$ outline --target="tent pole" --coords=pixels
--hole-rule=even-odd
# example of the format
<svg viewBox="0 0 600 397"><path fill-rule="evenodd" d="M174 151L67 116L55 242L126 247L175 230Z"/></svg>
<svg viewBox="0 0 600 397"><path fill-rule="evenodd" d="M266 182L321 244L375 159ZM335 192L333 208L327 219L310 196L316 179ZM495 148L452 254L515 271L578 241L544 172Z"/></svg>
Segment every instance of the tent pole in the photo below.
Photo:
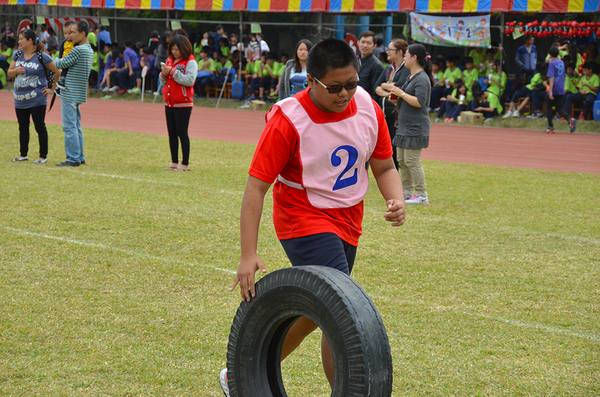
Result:
<svg viewBox="0 0 600 397"><path fill-rule="evenodd" d="M114 41L118 43L117 32L117 11L115 7L114 12L114 33L115 31L114 37Z"/></svg>
<svg viewBox="0 0 600 397"><path fill-rule="evenodd" d="M166 13L166 29L168 30L170 26L170 22L169 20L170 18L169 11L167 8Z"/></svg>
<svg viewBox="0 0 600 397"><path fill-rule="evenodd" d="M239 67L238 79L241 81L242 71L243 58L242 49L244 47L242 39L243 33L243 14L241 10L239 12L239 29L238 46L238 50L240 59L238 67ZM244 50L245 52L245 47Z"/></svg>
<svg viewBox="0 0 600 397"><path fill-rule="evenodd" d="M322 12L318 12L318 33L319 41L323 40L322 39L322 28L323 30L322 15L323 14Z"/></svg>

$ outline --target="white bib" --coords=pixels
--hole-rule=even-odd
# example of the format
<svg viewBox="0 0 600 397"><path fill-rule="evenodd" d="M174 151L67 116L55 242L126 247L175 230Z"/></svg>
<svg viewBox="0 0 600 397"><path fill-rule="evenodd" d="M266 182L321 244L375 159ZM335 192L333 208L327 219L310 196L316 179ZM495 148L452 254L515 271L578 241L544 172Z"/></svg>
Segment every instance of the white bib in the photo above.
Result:
<svg viewBox="0 0 600 397"><path fill-rule="evenodd" d="M309 202L315 207L324 209L353 207L364 199L368 186L368 172L365 166L377 144L379 125L371 96L359 86L353 98L356 102L357 114L340 121L319 124L314 122L296 98L290 97L277 104L295 127L299 137L299 151L302 170L302 181L300 185L288 181L279 176L278 181L292 187L306 190Z"/></svg>

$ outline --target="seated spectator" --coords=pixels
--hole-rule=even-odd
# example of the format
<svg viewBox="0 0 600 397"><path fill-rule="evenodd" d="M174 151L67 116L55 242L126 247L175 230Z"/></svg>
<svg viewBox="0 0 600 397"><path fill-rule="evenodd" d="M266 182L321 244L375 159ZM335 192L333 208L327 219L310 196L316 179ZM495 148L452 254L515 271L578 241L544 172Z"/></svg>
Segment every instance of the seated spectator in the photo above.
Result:
<svg viewBox="0 0 600 397"><path fill-rule="evenodd" d="M10 65L9 61L12 59L13 52L13 48L14 47L9 44L9 39L5 39L7 38L1 40L0 49L0 69L2 69L6 72L8 69Z"/></svg>
<svg viewBox="0 0 600 397"><path fill-rule="evenodd" d="M111 71L109 75L110 81L110 91L117 91L119 88L119 73L121 73L128 70L127 66L124 59L124 51L121 47L116 50L113 50L113 59L115 64L115 68Z"/></svg>
<svg viewBox="0 0 600 397"><path fill-rule="evenodd" d="M248 82L249 91L249 96L248 100L255 100L257 93L259 90L262 72L262 65L266 64L266 56L262 54L259 59L253 63L247 64L246 73L247 78L249 73L250 75Z"/></svg>
<svg viewBox="0 0 600 397"><path fill-rule="evenodd" d="M232 61L228 59L225 55L221 54L219 60L215 64L215 74L216 76L214 81L218 84L224 84L230 82L234 80L236 75L236 71L233 67Z"/></svg>
<svg viewBox="0 0 600 397"><path fill-rule="evenodd" d="M484 82L488 84L486 91L488 91L494 94L499 98L502 98L507 82L507 75L502 69L500 65L500 61L495 61L491 66L491 71L488 75Z"/></svg>
<svg viewBox="0 0 600 397"><path fill-rule="evenodd" d="M120 95L126 92L134 86L137 78L141 72L140 61L137 53L134 49L131 41L127 40L124 44L123 58L126 66L117 75L119 88L117 91Z"/></svg>
<svg viewBox="0 0 600 397"><path fill-rule="evenodd" d="M570 113L573 104L581 105L585 101L582 111L579 116L580 120L585 120L586 117L591 114L592 109L597 96L600 85L600 77L593 73L593 66L590 62L584 64L582 68L583 74L579 82L579 92L567 96L565 100L564 107L565 113Z"/></svg>
<svg viewBox="0 0 600 397"><path fill-rule="evenodd" d="M443 73L440 69L440 62L436 59L431 63L432 69L432 74L434 81L434 86L432 89L432 91L430 103L430 107L431 111L435 110L435 109L439 108L439 102L443 92L444 86L443 77Z"/></svg>
<svg viewBox="0 0 600 397"><path fill-rule="evenodd" d="M265 63L261 65L260 81L259 92L259 98L264 101L265 97L265 92L267 89L270 95L275 90L279 77L277 73L279 68L276 64L276 58L275 54L269 52L266 56Z"/></svg>
<svg viewBox="0 0 600 397"><path fill-rule="evenodd" d="M541 72L536 72L531 79L530 83L515 92L512 97L507 111L503 118L516 117L520 117L521 110L530 102L533 91L540 83L545 94L545 88L542 83L543 83L543 78ZM521 103L518 109L514 109L520 98L525 98ZM532 114L534 110L542 110L541 109L532 109ZM541 104L541 98L539 103Z"/></svg>
<svg viewBox="0 0 600 397"><path fill-rule="evenodd" d="M149 47L144 47L139 50L140 60L140 66L142 69L147 66L148 68L146 78L147 82L152 88L152 83L155 78L154 71L154 67L155 57ZM141 91L146 89L146 87L142 87L143 79L142 80L141 72L136 74L136 87L127 91L132 94L137 94L141 93Z"/></svg>
<svg viewBox="0 0 600 397"><path fill-rule="evenodd" d="M468 55L473 61L474 67L476 69L479 71L485 66L484 63L486 59L486 52L484 51L484 47L476 47L469 52Z"/></svg>
<svg viewBox="0 0 600 397"><path fill-rule="evenodd" d="M446 60L446 69L443 76L444 88L442 92L442 98L450 95L454 88L454 81L458 79L462 79L462 72L458 66L459 58L457 55L451 54Z"/></svg>
<svg viewBox="0 0 600 397"><path fill-rule="evenodd" d="M441 99L440 109L438 113L436 121L440 121L445 113L447 117L444 120L445 123L452 123L457 119L461 112L466 110L468 102L467 97L468 91L466 85L460 80L455 80L456 87L452 93L445 98Z"/></svg>
<svg viewBox="0 0 600 397"><path fill-rule="evenodd" d="M492 49L487 49L486 52L486 57L482 64L479 65L479 72L481 76L486 76L490 74L491 72L491 65L493 65L495 61L495 51Z"/></svg>
<svg viewBox="0 0 600 397"><path fill-rule="evenodd" d="M527 117L536 118L543 117L544 115L542 112L542 105L545 101L545 98L549 89L548 77L547 76L548 64L544 62L540 70L540 74L542 79L541 83L537 83L533 88L531 95L532 110L532 114Z"/></svg>
<svg viewBox="0 0 600 397"><path fill-rule="evenodd" d="M467 110L475 112L483 113L485 119L490 119L497 116L502 113L502 106L498 97L494 94L490 92L486 91L481 91L480 89L473 92L474 98L467 106Z"/></svg>
<svg viewBox="0 0 600 397"><path fill-rule="evenodd" d="M106 56L103 73L103 76L99 86L101 87L103 92L107 92L111 90L111 74L118 73L119 69L117 66L117 60L123 61L119 56L119 49L114 49ZM124 61L122 64L124 65Z"/></svg>
<svg viewBox="0 0 600 397"><path fill-rule="evenodd" d="M220 55L224 55L225 57L229 57L230 53L230 44L228 39L224 37L222 37L219 42L220 45L219 52Z"/></svg>
<svg viewBox="0 0 600 397"><path fill-rule="evenodd" d="M198 70L197 77L195 85L196 95L199 97L206 95L206 86L215 80L215 73L216 69L215 60L211 58L209 58L210 48L207 46L202 48L200 54L200 58L198 61Z"/></svg>
<svg viewBox="0 0 600 397"><path fill-rule="evenodd" d="M465 69L463 72L463 81L466 87L467 91L467 97L466 95L467 102L473 99L472 90L473 82L478 81L479 75L479 71L474 67L475 63L472 57L467 57L464 59Z"/></svg>
<svg viewBox="0 0 600 397"><path fill-rule="evenodd" d="M565 102L568 95L575 94L579 92L579 82L581 78L575 71L576 69L576 65L572 63L565 63L566 67L565 86ZM570 56L564 58L569 58L570 60Z"/></svg>

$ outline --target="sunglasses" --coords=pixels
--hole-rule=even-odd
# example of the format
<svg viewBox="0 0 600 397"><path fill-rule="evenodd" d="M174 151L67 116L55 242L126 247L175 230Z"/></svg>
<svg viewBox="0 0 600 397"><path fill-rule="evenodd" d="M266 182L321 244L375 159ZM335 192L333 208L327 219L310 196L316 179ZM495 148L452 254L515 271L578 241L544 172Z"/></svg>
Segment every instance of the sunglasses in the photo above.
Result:
<svg viewBox="0 0 600 397"><path fill-rule="evenodd" d="M348 91L355 90L359 83L359 80L353 81L348 83L344 85L339 85L327 86L318 79L315 77L313 78L320 84L331 94L338 94L342 89L346 89Z"/></svg>

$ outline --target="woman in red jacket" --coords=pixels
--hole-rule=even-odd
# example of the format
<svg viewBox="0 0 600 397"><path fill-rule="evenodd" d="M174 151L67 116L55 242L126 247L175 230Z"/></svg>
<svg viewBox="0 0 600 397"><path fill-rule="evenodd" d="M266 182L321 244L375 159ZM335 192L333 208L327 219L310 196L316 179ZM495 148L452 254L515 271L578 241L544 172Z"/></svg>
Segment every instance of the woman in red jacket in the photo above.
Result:
<svg viewBox="0 0 600 397"><path fill-rule="evenodd" d="M198 66L193 55L193 48L188 38L182 35L177 35L171 41L168 48L168 58L166 64L162 64L160 79L163 86L163 94L172 160L172 164L165 170L182 171L189 171L189 160L190 142L188 134L188 127L193 105L193 88L197 74ZM181 140L182 152L182 161L180 166L178 159L178 146Z"/></svg>

